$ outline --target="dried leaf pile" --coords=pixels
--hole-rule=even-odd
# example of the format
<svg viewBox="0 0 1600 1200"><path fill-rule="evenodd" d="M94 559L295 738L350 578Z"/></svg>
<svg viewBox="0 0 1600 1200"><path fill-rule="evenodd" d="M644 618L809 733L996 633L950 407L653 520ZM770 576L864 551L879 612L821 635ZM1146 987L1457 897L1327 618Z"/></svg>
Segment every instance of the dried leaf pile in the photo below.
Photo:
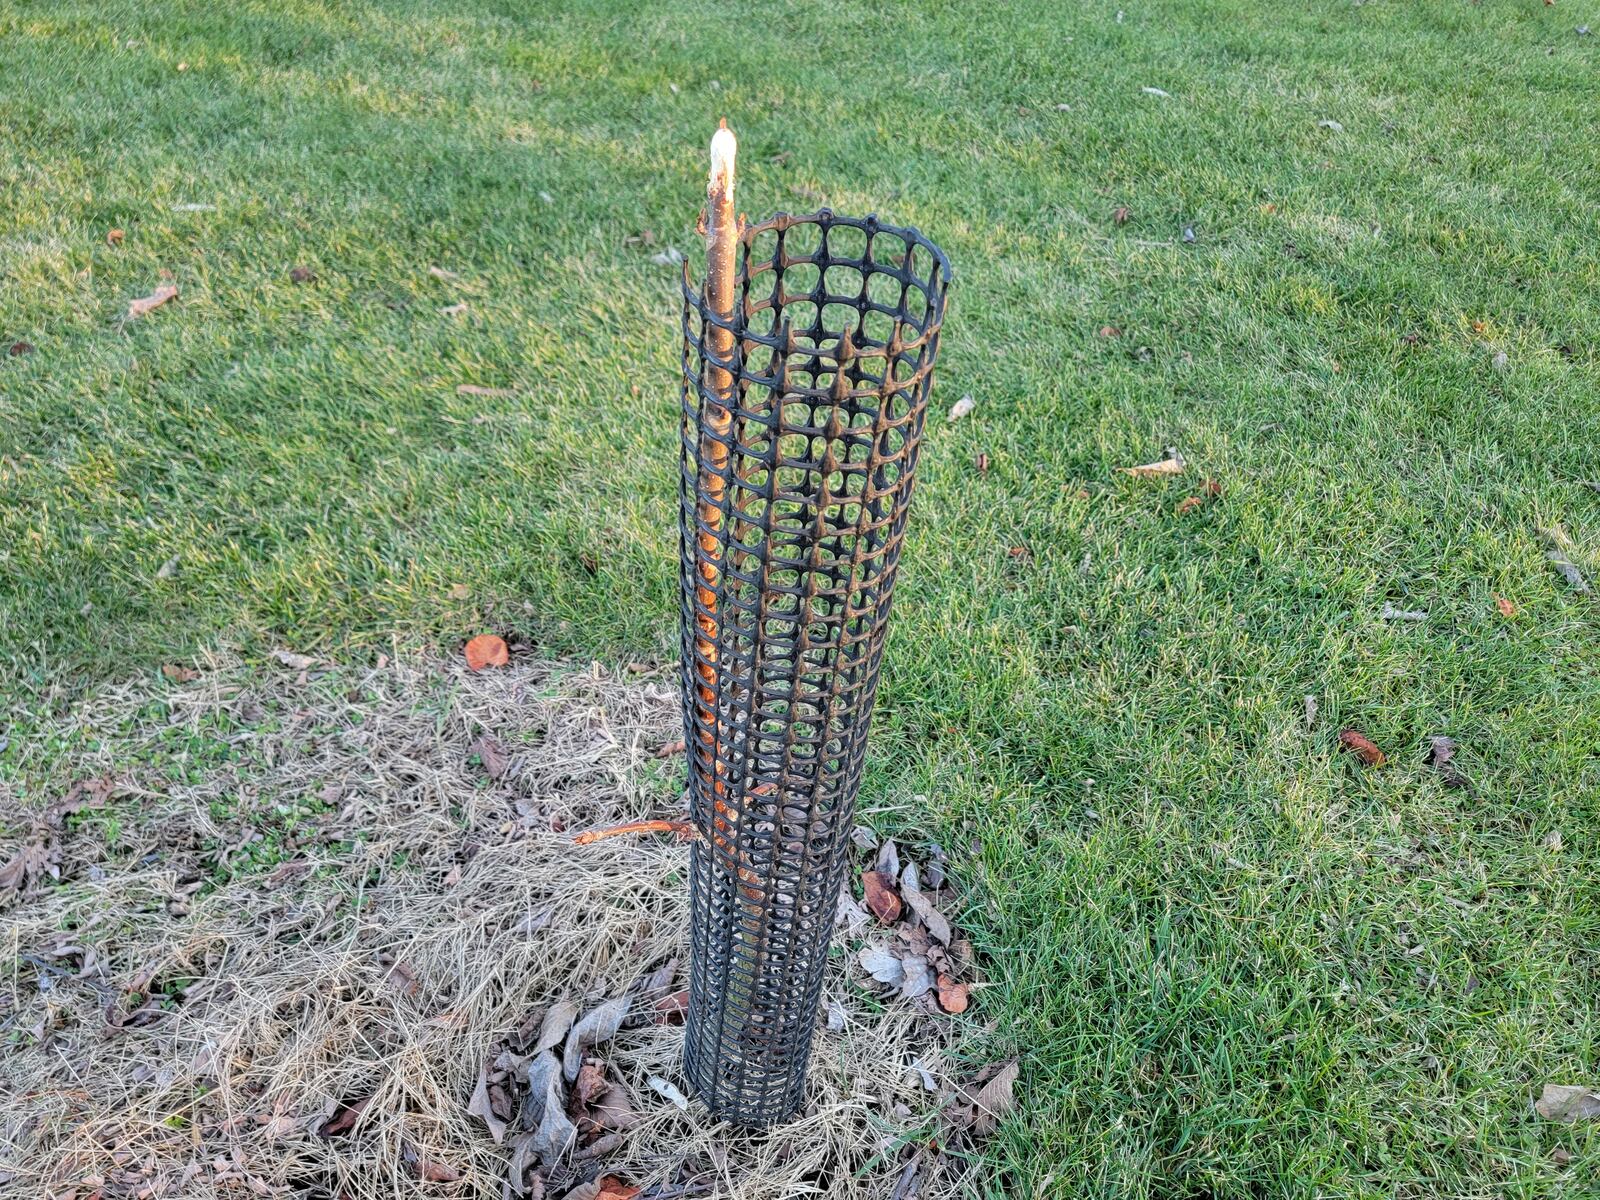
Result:
<svg viewBox="0 0 1600 1200"><path fill-rule="evenodd" d="M573 834L676 810L682 763L654 755L680 728L675 689L663 679L525 661L478 671L462 661L349 670L287 653L258 671L207 661L97 694L60 719L102 735L50 807L0 833L8 986L0 994L0 1192L60 1199L249 1196L365 1200L404 1195L666 1200L677 1197L934 1197L968 1194L965 1160L943 1147L981 1135L1009 1103L1014 1070L1003 1063L978 1073L951 1065L949 1047L963 1020L928 1013L961 1007L971 953L947 925L951 891L935 857L908 887L908 864L882 862L901 910L893 925L870 924L869 941L900 964L899 999L842 955L826 982L806 1107L795 1124L762 1135L731 1132L686 1097L681 1071L688 847L677 839L618 837L578 848ZM181 772L151 752L177 734L192 749ZM23 811L19 796L0 793L0 811Z"/></svg>

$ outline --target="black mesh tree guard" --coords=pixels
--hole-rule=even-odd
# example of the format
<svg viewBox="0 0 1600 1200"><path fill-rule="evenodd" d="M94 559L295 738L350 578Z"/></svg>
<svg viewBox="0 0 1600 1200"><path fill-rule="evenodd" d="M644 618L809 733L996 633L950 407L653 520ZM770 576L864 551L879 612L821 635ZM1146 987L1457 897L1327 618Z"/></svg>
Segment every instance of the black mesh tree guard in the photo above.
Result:
<svg viewBox="0 0 1600 1200"><path fill-rule="evenodd" d="M683 688L691 818L700 836L692 848L691 995L686 1034L687 1079L715 1115L746 1125L770 1125L799 1111L853 815L951 271L943 253L917 231L822 211L802 218L783 214L742 230L732 318L721 318L684 272L683 408L680 501Z"/></svg>

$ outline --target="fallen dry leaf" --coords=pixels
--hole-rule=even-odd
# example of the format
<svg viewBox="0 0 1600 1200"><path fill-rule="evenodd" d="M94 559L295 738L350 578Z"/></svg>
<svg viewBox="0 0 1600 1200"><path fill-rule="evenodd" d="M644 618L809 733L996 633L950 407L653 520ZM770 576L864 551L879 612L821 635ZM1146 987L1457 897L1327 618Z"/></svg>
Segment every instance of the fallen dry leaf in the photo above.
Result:
<svg viewBox="0 0 1600 1200"><path fill-rule="evenodd" d="M1346 729L1339 734L1339 742L1369 766L1383 766L1386 760L1385 753L1363 734L1353 729Z"/></svg>
<svg viewBox="0 0 1600 1200"><path fill-rule="evenodd" d="M332 1117L322 1125L318 1133L325 1138L329 1138L350 1132L356 1127L368 1106L372 1103L374 1096L370 1094L358 1100L341 1102Z"/></svg>
<svg viewBox="0 0 1600 1200"><path fill-rule="evenodd" d="M901 961L904 979L901 985L901 993L908 999L915 1000L934 989L936 982L936 973L925 955L917 954L906 954L901 957Z"/></svg>
<svg viewBox="0 0 1600 1200"><path fill-rule="evenodd" d="M1000 1121L1015 1108L1014 1086L1019 1075L1019 1065L1014 1059L1006 1062L990 1064L981 1070L974 1080L960 1087L954 1097L955 1102L947 1111L948 1120L957 1130L968 1131L981 1136L994 1132Z"/></svg>
<svg viewBox="0 0 1600 1200"><path fill-rule="evenodd" d="M583 1051L589 1047L607 1042L617 1033L631 1006L631 997L623 996L601 1004L574 1024L567 1036L563 1053L562 1074L569 1081L575 1080L581 1065Z"/></svg>
<svg viewBox="0 0 1600 1200"><path fill-rule="evenodd" d="M191 682L201 677L200 672L188 667L176 664L164 664L161 668L162 675L173 682Z"/></svg>
<svg viewBox="0 0 1600 1200"><path fill-rule="evenodd" d="M150 295L130 301L127 313L127 318L139 318L179 296L179 288L174 285L165 285L156 288Z"/></svg>
<svg viewBox="0 0 1600 1200"><path fill-rule="evenodd" d="M503 1143L508 1122L500 1117L494 1110L489 1091L488 1078L488 1063L486 1060L480 1067L477 1084L466 1110L469 1116L475 1116L483 1120L496 1144Z"/></svg>
<svg viewBox="0 0 1600 1200"><path fill-rule="evenodd" d="M965 394L952 405L947 416L947 421L952 423L971 413L975 407L975 401L970 394Z"/></svg>
<svg viewBox="0 0 1600 1200"><path fill-rule="evenodd" d="M465 660L472 671L479 671L491 666L505 666L509 661L509 651L505 640L497 635L488 634L475 637L467 642L464 649Z"/></svg>
<svg viewBox="0 0 1600 1200"><path fill-rule="evenodd" d="M1187 514L1202 506L1203 500L1198 496L1191 495L1180 501L1176 508L1176 515L1182 516Z"/></svg>
<svg viewBox="0 0 1600 1200"><path fill-rule="evenodd" d="M572 1000L562 1000L553 1005L546 1012L542 1021L538 1040L533 1048L534 1054L552 1049L564 1040L578 1014L578 1005Z"/></svg>
<svg viewBox="0 0 1600 1200"><path fill-rule="evenodd" d="M1119 206L1113 210L1112 218L1115 224L1119 226L1126 224L1129 220L1131 216L1131 211L1129 207L1125 206Z"/></svg>
<svg viewBox="0 0 1600 1200"><path fill-rule="evenodd" d="M684 753L686 749L686 742L680 739L675 741L664 743L653 752L654 757L661 759Z"/></svg>
<svg viewBox="0 0 1600 1200"><path fill-rule="evenodd" d="M974 462L976 469L980 472L988 472L990 465L990 459L988 454L984 452L979 452L976 456Z"/></svg>
<svg viewBox="0 0 1600 1200"><path fill-rule="evenodd" d="M1180 474L1185 470L1186 464L1182 455L1174 448L1169 448L1167 457L1153 462L1120 469L1123 473L1136 477L1160 477Z"/></svg>
<svg viewBox="0 0 1600 1200"><path fill-rule="evenodd" d="M59 873L60 848L52 841L36 836L26 841L0 869L0 901L27 889L34 880Z"/></svg>
<svg viewBox="0 0 1600 1200"><path fill-rule="evenodd" d="M1468 781L1451 764L1458 747L1454 738L1442 735L1436 735L1429 738L1429 750L1425 761L1439 770L1447 787L1456 788L1467 787Z"/></svg>
<svg viewBox="0 0 1600 1200"><path fill-rule="evenodd" d="M863 948L858 955L858 962L875 981L899 988L905 982L906 974L901 958L882 946L870 945Z"/></svg>
<svg viewBox="0 0 1600 1200"><path fill-rule="evenodd" d="M1122 332L1120 328L1109 324L1100 327L1097 332L1098 336L1105 338L1118 338L1122 336Z"/></svg>
<svg viewBox="0 0 1600 1200"><path fill-rule="evenodd" d="M491 735L485 734L479 738L468 747L469 754L476 754L482 764L485 774L492 780L497 780L504 774L509 763L510 754L505 745Z"/></svg>
<svg viewBox="0 0 1600 1200"><path fill-rule="evenodd" d="M640 1194L642 1188L624 1183L615 1176L607 1175L599 1179L600 1190L595 1200L632 1200Z"/></svg>
<svg viewBox="0 0 1600 1200"><path fill-rule="evenodd" d="M123 243L125 235L124 231L120 228L111 228L106 235L106 241L109 246L115 247L119 246Z"/></svg>
<svg viewBox="0 0 1600 1200"><path fill-rule="evenodd" d="M9 357L21 357L34 352L35 348L34 344L20 340L11 344L8 350Z"/></svg>
<svg viewBox="0 0 1600 1200"><path fill-rule="evenodd" d="M290 270L289 275L291 282L298 284L303 284L317 281L317 275L311 268L304 266L296 266Z"/></svg>
<svg viewBox="0 0 1600 1200"><path fill-rule="evenodd" d="M1418 622L1425 621L1429 615L1426 610L1404 610L1397 607L1391 602L1386 601L1380 614L1380 619L1388 621Z"/></svg>
<svg viewBox="0 0 1600 1200"><path fill-rule="evenodd" d="M891 924L900 918L903 910L902 901L893 878L879 871L867 871L862 875L865 904L882 924Z"/></svg>
<svg viewBox="0 0 1600 1200"><path fill-rule="evenodd" d="M952 936L952 930L948 920L935 906L930 898L919 889L907 886L903 890L904 899L926 928L929 934L941 945L949 946Z"/></svg>
<svg viewBox="0 0 1600 1200"><path fill-rule="evenodd" d="M1495 594L1495 606L1502 616L1509 619L1515 616L1518 610L1516 604L1509 599Z"/></svg>
<svg viewBox="0 0 1600 1200"><path fill-rule="evenodd" d="M315 665L317 661L314 657L283 650L274 650L271 657L282 665L295 670L306 670Z"/></svg>
<svg viewBox="0 0 1600 1200"><path fill-rule="evenodd" d="M1553 547L1547 551L1547 558L1570 587L1579 594L1589 594L1591 589L1589 584L1578 567L1571 561L1561 549Z"/></svg>
<svg viewBox="0 0 1600 1200"><path fill-rule="evenodd" d="M460 1174L454 1167L430 1159L420 1158L412 1164L412 1171L422 1180L428 1182L446 1183L455 1182L460 1179Z"/></svg>
<svg viewBox="0 0 1600 1200"><path fill-rule="evenodd" d="M679 1088L661 1076L651 1076L647 1081L648 1085L661 1096L682 1111L688 1111L689 1101Z"/></svg>
<svg viewBox="0 0 1600 1200"><path fill-rule="evenodd" d="M1579 1086L1545 1083L1540 1097L1534 1104L1536 1112L1544 1118L1565 1123L1600 1118L1600 1090Z"/></svg>
<svg viewBox="0 0 1600 1200"><path fill-rule="evenodd" d="M684 1023L689 1003L689 989L682 989L661 998L655 1002L653 1022L657 1024L680 1025Z"/></svg>
<svg viewBox="0 0 1600 1200"><path fill-rule="evenodd" d="M947 1013L958 1014L965 1012L969 1004L969 989L967 984L955 981L948 975L942 973L937 976L937 998L940 1005Z"/></svg>

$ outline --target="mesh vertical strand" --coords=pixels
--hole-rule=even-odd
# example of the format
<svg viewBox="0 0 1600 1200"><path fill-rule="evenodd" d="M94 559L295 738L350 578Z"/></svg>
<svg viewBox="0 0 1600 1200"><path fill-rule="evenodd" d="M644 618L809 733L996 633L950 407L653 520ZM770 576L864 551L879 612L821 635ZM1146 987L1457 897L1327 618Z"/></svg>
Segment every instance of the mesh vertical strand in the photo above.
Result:
<svg viewBox="0 0 1600 1200"><path fill-rule="evenodd" d="M822 211L809 216L780 215L742 232L736 306L731 322L715 315L684 273L680 559L683 683L691 817L701 836L692 849L691 998L686 1030L686 1076L714 1115L756 1127L786 1120L799 1110L833 924L950 276L946 256L917 231ZM712 364L733 375L734 394L719 396L706 382ZM712 328L733 332L731 358L711 347Z"/></svg>

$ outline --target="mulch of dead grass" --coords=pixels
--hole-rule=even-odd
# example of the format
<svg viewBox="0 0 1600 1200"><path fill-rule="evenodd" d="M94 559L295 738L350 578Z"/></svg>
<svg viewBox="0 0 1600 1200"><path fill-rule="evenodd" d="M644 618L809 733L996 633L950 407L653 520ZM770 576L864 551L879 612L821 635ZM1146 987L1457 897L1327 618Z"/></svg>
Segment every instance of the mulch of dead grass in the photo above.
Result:
<svg viewBox="0 0 1600 1200"><path fill-rule="evenodd" d="M754 1135L717 1123L680 1093L688 849L678 841L616 837L578 849L573 833L677 811L682 762L655 753L682 733L671 679L523 661L475 674L455 664L251 671L226 661L101 693L66 717L103 734L69 790L0 850L13 886L2 908L7 971L0 1008L0 1183L15 1194L66 1198L296 1196L361 1200L382 1195L605 1197L933 1197L962 1194L975 1167L961 1148L1009 1103L1015 1068L993 1064L963 1091L951 1044L968 1017L939 1016L941 995L966 1005L970 964L952 964L906 895L900 924L863 929L864 910L850 904L825 990L804 1114L785 1128ZM907 869L876 853L886 886L905 888Z"/></svg>

